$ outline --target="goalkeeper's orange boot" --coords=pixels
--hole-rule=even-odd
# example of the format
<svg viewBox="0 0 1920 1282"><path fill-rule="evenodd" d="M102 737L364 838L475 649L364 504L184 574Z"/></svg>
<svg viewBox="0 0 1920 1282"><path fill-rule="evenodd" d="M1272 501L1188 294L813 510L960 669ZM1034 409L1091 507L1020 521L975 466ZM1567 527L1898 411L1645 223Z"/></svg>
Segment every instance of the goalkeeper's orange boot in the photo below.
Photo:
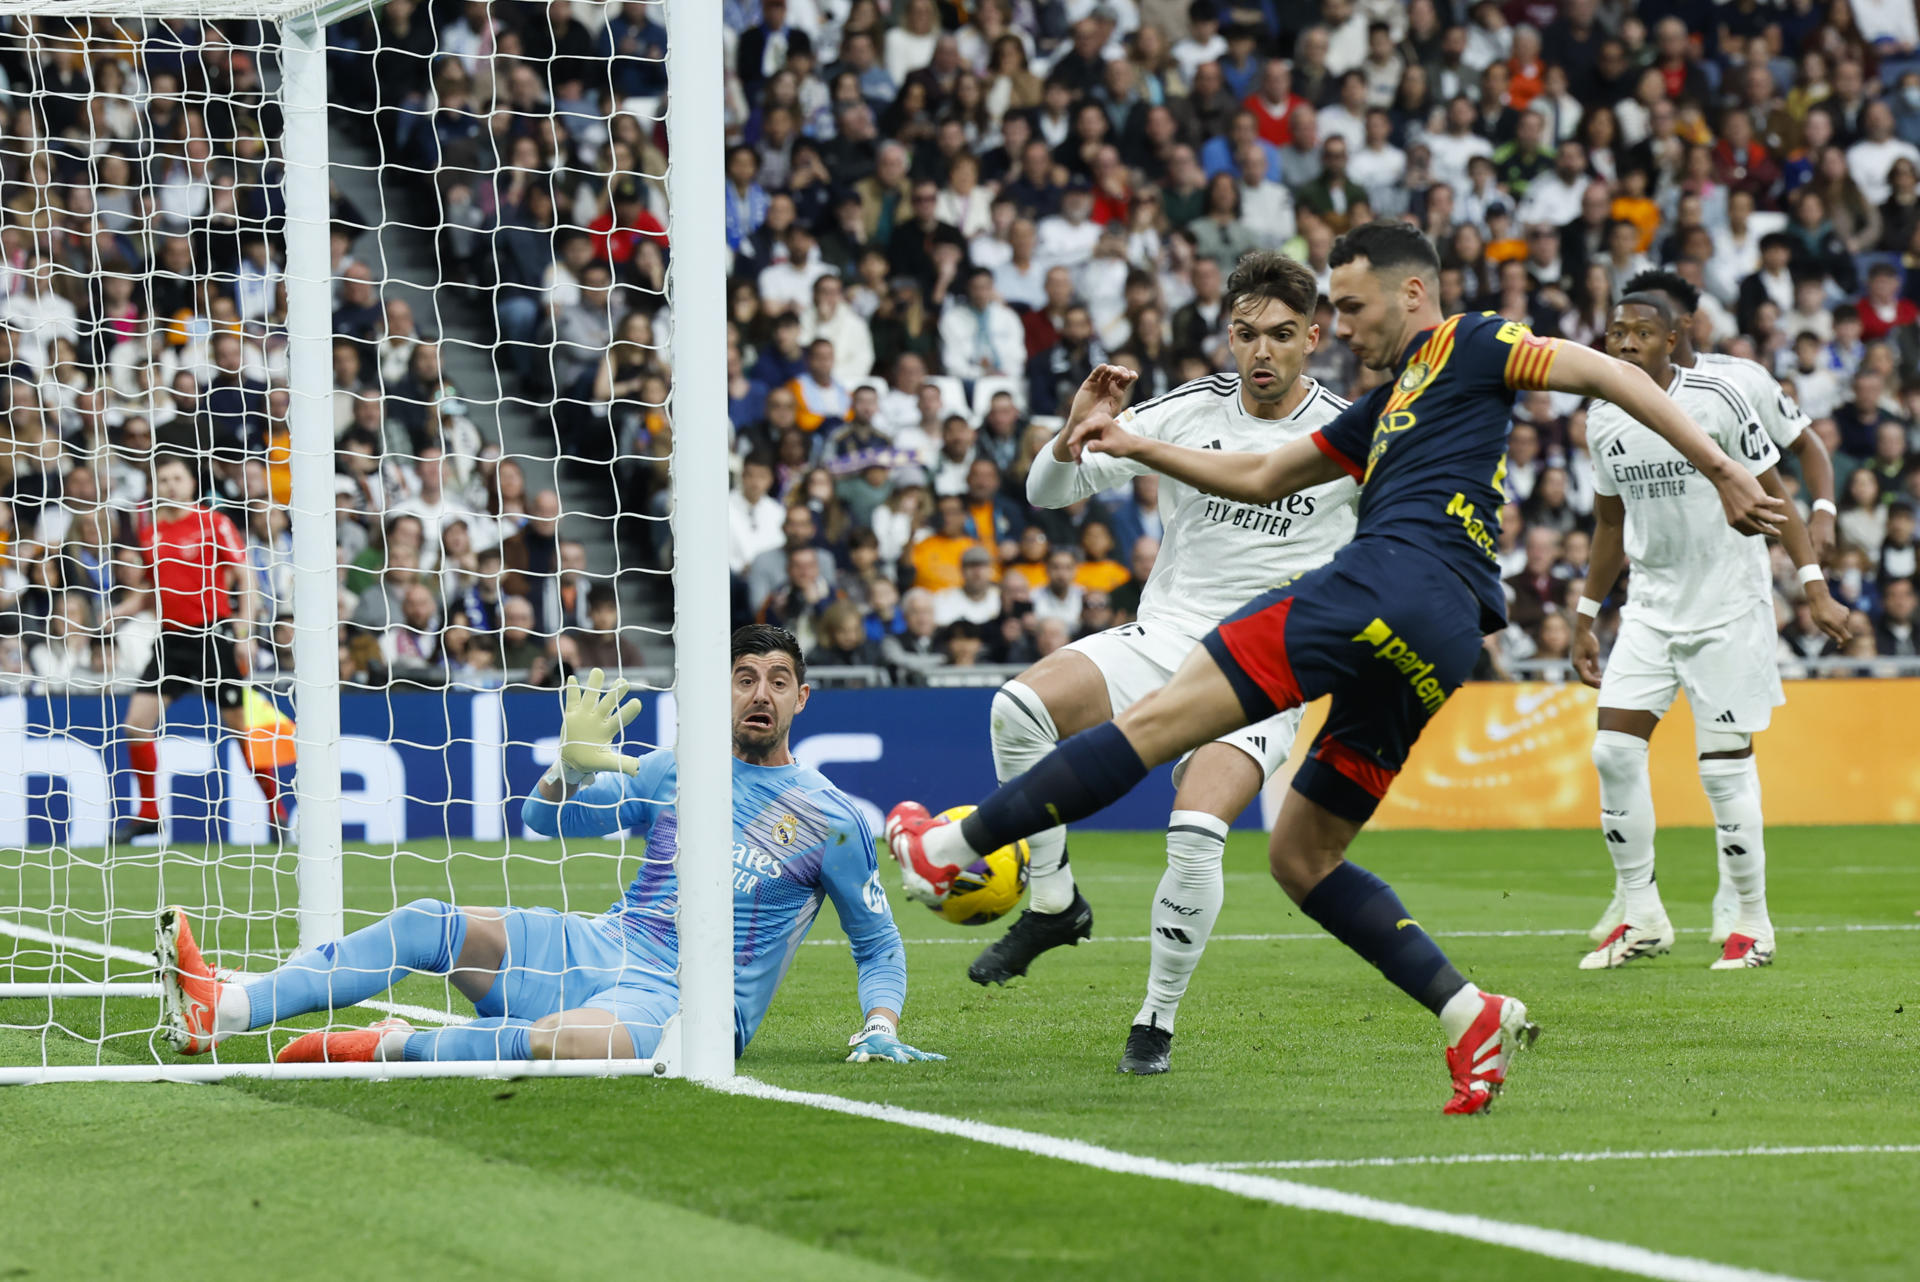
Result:
<svg viewBox="0 0 1920 1282"><path fill-rule="evenodd" d="M1486 1112L1505 1084L1507 1067L1514 1052L1524 1046L1531 1046L1541 1029L1527 1018L1527 1007L1517 999L1489 993L1481 993L1482 1007L1467 1029L1445 1054L1455 1093L1443 1108L1444 1114L1465 1115Z"/></svg>
<svg viewBox="0 0 1920 1282"><path fill-rule="evenodd" d="M224 1034L217 1028L216 1016L223 985L205 961L194 938L186 913L178 907L168 907L159 914L156 927L156 955L161 986L162 1026L174 1047L182 1054L196 1055L208 1052Z"/></svg>
<svg viewBox="0 0 1920 1282"><path fill-rule="evenodd" d="M332 1063L371 1062L377 1059L382 1039L391 1032L413 1032L413 1026L403 1019L389 1018L363 1028L340 1030L318 1030L304 1034L284 1047L275 1058L280 1063Z"/></svg>

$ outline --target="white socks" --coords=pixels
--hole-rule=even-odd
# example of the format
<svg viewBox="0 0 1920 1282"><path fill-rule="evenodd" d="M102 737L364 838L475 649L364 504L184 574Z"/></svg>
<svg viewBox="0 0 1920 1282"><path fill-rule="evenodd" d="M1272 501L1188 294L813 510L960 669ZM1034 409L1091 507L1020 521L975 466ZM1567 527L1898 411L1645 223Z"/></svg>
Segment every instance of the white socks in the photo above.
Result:
<svg viewBox="0 0 1920 1282"><path fill-rule="evenodd" d="M1027 771L1054 749L1059 736L1055 721L1035 691L1016 680L1005 683L993 697L990 715L990 735L997 779L1001 784ZM1066 828L1057 827L1029 836L1031 909L1041 913L1061 913L1071 906L1075 895L1075 882L1066 860Z"/></svg>
<svg viewBox="0 0 1920 1282"><path fill-rule="evenodd" d="M1596 734L1592 755L1599 779L1602 832L1616 871L1616 888L1621 897L1627 922L1641 928L1668 918L1654 883L1654 843L1655 821L1648 769L1648 741L1625 733L1602 730Z"/></svg>
<svg viewBox="0 0 1920 1282"><path fill-rule="evenodd" d="M1457 1045L1483 1009L1482 991L1470 982L1443 1005L1438 1016L1449 1046Z"/></svg>
<svg viewBox="0 0 1920 1282"><path fill-rule="evenodd" d="M253 1026L251 1015L251 1001L243 985L238 983L221 983L215 1004L214 1023L216 1040L229 1033L249 1031Z"/></svg>
<svg viewBox="0 0 1920 1282"><path fill-rule="evenodd" d="M1170 816L1167 837L1168 866L1157 888L1150 912L1151 957L1146 999L1133 1023L1155 1025L1170 1032L1181 1000L1219 914L1224 898L1223 858L1228 822L1204 811L1176 810Z"/></svg>
<svg viewBox="0 0 1920 1282"><path fill-rule="evenodd" d="M1710 802L1716 826L1716 839L1722 876L1731 880L1740 898L1738 931L1764 939L1773 935L1766 902L1764 830L1759 777L1754 757L1702 759L1698 764L1701 781Z"/></svg>

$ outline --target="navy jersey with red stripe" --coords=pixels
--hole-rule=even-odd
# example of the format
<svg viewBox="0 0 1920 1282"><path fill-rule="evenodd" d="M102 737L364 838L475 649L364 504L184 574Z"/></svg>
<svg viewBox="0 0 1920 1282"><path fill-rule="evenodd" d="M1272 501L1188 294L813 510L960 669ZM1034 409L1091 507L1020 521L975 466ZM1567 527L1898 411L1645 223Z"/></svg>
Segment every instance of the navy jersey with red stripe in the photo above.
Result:
<svg viewBox="0 0 1920 1282"><path fill-rule="evenodd" d="M1492 632L1506 626L1506 606L1496 557L1513 391L1543 388L1557 347L1525 327L1489 312L1452 317L1414 337L1389 381L1372 391L1314 434L1317 446L1363 485L1355 545L1371 539L1392 539L1440 560L1469 586L1480 606L1482 631Z"/></svg>

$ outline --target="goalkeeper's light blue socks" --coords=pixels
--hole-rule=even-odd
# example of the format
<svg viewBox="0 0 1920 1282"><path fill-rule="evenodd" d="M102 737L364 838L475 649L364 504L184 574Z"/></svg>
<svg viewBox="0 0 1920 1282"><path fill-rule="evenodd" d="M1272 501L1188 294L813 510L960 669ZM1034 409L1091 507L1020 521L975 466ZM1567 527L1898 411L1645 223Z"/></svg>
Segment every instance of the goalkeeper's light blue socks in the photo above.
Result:
<svg viewBox="0 0 1920 1282"><path fill-rule="evenodd" d="M1344 859L1299 902L1301 910L1360 956L1378 968L1385 977L1437 1015L1468 984L1417 921L1413 920L1389 885L1370 872Z"/></svg>
<svg viewBox="0 0 1920 1282"><path fill-rule="evenodd" d="M478 1018L463 1025L413 1032L405 1037L403 1058L408 1061L467 1061L486 1060L519 1061L530 1059L530 1030L534 1021L513 1017Z"/></svg>
<svg viewBox="0 0 1920 1282"><path fill-rule="evenodd" d="M1078 821L1104 809L1142 782L1149 770L1117 724L1107 722L1066 739L1031 769L1004 784L958 825L967 845L977 854L985 854L1049 828ZM929 855L934 855L934 844L929 841Z"/></svg>
<svg viewBox="0 0 1920 1282"><path fill-rule="evenodd" d="M380 994L411 972L450 974L465 942L466 918L460 910L446 902L423 899L408 903L388 917L318 948L298 955L270 975L247 982L238 989L245 997L247 1009L218 1012L220 1026L244 1031L310 1012L348 1007Z"/></svg>

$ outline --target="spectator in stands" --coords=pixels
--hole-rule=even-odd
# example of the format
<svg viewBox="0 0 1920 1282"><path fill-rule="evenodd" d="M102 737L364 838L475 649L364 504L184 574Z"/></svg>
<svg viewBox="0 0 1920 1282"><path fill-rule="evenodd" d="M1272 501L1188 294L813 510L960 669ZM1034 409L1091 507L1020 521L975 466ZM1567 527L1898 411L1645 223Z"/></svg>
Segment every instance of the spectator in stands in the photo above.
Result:
<svg viewBox="0 0 1920 1282"><path fill-rule="evenodd" d="M1058 341L1031 359L1027 364L1028 402L1031 412L1040 415L1062 415L1070 405L1074 394L1095 366L1106 362L1107 354L1095 332L1090 314L1084 305L1076 303L1065 309Z"/></svg>
<svg viewBox="0 0 1920 1282"><path fill-rule="evenodd" d="M1837 533L1845 545L1862 550L1870 560L1877 562L1887 530L1888 510L1882 499L1882 478L1874 468L1862 466L1853 471L1846 481L1842 508L1837 523Z"/></svg>
<svg viewBox="0 0 1920 1282"><path fill-rule="evenodd" d="M414 582L403 593L401 617L380 635L382 657L396 678L437 683L444 680L445 655L441 645L441 622L437 604L431 591L424 583Z"/></svg>
<svg viewBox="0 0 1920 1282"><path fill-rule="evenodd" d="M996 560L1014 555L1018 533L1025 525L1024 511L1003 491L1001 468L991 457L975 455L967 470L965 495L969 530Z"/></svg>
<svg viewBox="0 0 1920 1282"><path fill-rule="evenodd" d="M1056 619L1066 625L1070 632L1077 625L1083 609L1084 591L1076 581L1079 562L1078 554L1071 548L1056 547L1049 553L1047 581L1032 592L1033 613L1038 620Z"/></svg>
<svg viewBox="0 0 1920 1282"><path fill-rule="evenodd" d="M994 564L992 555L982 546L974 546L963 553L961 559L962 577L960 585L937 592L934 597L935 619L938 626L944 627L958 620L965 620L985 628L1001 614L1001 595L994 581Z"/></svg>
<svg viewBox="0 0 1920 1282"><path fill-rule="evenodd" d="M971 522L964 496L959 493L940 494L937 502L935 528L916 540L910 551L914 585L933 593L959 586L963 583L962 557L970 549L988 550L970 530Z"/></svg>
<svg viewBox="0 0 1920 1282"><path fill-rule="evenodd" d="M832 378L849 389L872 374L874 369L874 352L871 333L867 326L845 301L843 284L839 276L824 272L813 282L810 308L803 317L800 340L809 343L821 340L831 343L833 355Z"/></svg>
<svg viewBox="0 0 1920 1282"><path fill-rule="evenodd" d="M1562 594L1560 558L1563 538L1557 531L1543 527L1528 528L1524 539L1525 561L1521 572L1507 580L1509 618L1512 626L1522 629L1537 639L1541 622L1548 613L1557 608Z"/></svg>
<svg viewBox="0 0 1920 1282"><path fill-rule="evenodd" d="M558 526L561 510L558 494L548 489L533 496L526 521L516 533L501 543L504 574L502 591L529 601L534 611L535 626L543 633L557 632L560 624L560 607L558 593L561 558Z"/></svg>
<svg viewBox="0 0 1920 1282"><path fill-rule="evenodd" d="M1859 304L1862 339L1867 342L1877 342L1895 335L1897 331L1910 332L1916 324L1920 324L1920 308L1913 299L1900 297L1901 270L1892 264L1881 262L1873 264L1868 273L1866 296Z"/></svg>
<svg viewBox="0 0 1920 1282"><path fill-rule="evenodd" d="M975 457L974 444L977 433L963 414L949 413L941 424L940 450L933 460L933 489L937 495L964 494L968 487L968 479Z"/></svg>
<svg viewBox="0 0 1920 1282"><path fill-rule="evenodd" d="M524 673L524 684L536 686L552 685L557 673L553 660L552 642L538 632L534 605L523 596L505 596L502 608L502 626L499 636L498 667L507 673Z"/></svg>
<svg viewBox="0 0 1920 1282"><path fill-rule="evenodd" d="M1862 369L1852 377L1853 399L1835 412L1834 420L1839 433L1840 450L1860 460L1871 456L1877 448L1879 429L1883 420L1900 421L1882 403L1885 384L1881 375L1867 369ZM1836 316L1836 330L1841 327Z"/></svg>
<svg viewBox="0 0 1920 1282"><path fill-rule="evenodd" d="M766 598L760 614L763 622L785 627L799 639L804 649L810 649L818 642L822 619L827 609L843 599L821 569L820 550L809 545L787 550L784 579Z"/></svg>
<svg viewBox="0 0 1920 1282"><path fill-rule="evenodd" d="M901 605L904 629L890 633L881 642L882 659L898 679L913 679L945 664L946 658L938 646L934 594L925 588L915 587L904 593Z"/></svg>
<svg viewBox="0 0 1920 1282"><path fill-rule="evenodd" d="M834 345L825 338L815 338L806 348L806 368L786 385L795 398L796 423L805 431L825 435L847 418L851 406L848 390L836 377Z"/></svg>
<svg viewBox="0 0 1920 1282"><path fill-rule="evenodd" d="M830 605L821 616L818 629L819 643L805 656L809 668L839 666L872 667L881 663L881 647L879 642L868 637L860 610L850 603L842 601Z"/></svg>
<svg viewBox="0 0 1920 1282"><path fill-rule="evenodd" d="M786 538L783 528L785 509L770 495L774 477L773 460L764 454L753 454L744 461L739 485L729 494L728 515L728 562L732 573L741 574L762 554L782 545Z"/></svg>
<svg viewBox="0 0 1920 1282"><path fill-rule="evenodd" d="M943 360L948 373L969 380L981 377L1010 377L1019 375L1025 365L1025 331L1017 314L996 295L994 272L977 267L967 274L965 298L948 299L939 321Z"/></svg>
<svg viewBox="0 0 1920 1282"><path fill-rule="evenodd" d="M1897 577L1888 583L1874 627L1876 649L1880 655L1908 657L1920 656L1920 633L1916 632L1915 619L1920 600L1916 595L1914 579Z"/></svg>
<svg viewBox="0 0 1920 1282"><path fill-rule="evenodd" d="M1130 577L1128 569L1113 558L1116 545L1112 530L1104 520L1089 519L1080 528L1080 560L1074 572L1074 583L1089 593L1108 594L1125 584Z"/></svg>
<svg viewBox="0 0 1920 1282"><path fill-rule="evenodd" d="M1894 579L1914 580L1920 573L1920 541L1916 540L1915 510L1911 502L1895 501L1888 507L1884 538L1880 547L1876 579L1883 594L1887 585Z"/></svg>

